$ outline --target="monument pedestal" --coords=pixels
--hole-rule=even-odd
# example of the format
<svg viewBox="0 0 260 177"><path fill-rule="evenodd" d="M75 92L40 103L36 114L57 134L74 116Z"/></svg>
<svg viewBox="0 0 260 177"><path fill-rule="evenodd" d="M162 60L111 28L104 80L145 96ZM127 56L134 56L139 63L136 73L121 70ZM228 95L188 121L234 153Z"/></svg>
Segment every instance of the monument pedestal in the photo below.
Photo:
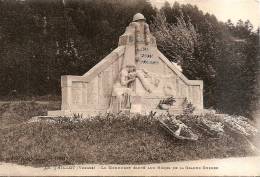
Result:
<svg viewBox="0 0 260 177"><path fill-rule="evenodd" d="M198 110L203 110L203 81L197 80L188 80L177 67L173 64L157 49L156 40L149 30L149 26L142 18L129 24L125 32L119 39L119 46L99 63L82 76L62 76L61 84L62 90L62 110L56 111L49 111L47 115L54 116L73 116L73 114L81 114L84 116L92 116L108 112L116 113L121 112L148 114L152 111L155 112L175 114L182 114L184 107L184 100L191 103ZM168 104L169 110L160 108L159 103L169 98L174 98L176 102Z"/></svg>

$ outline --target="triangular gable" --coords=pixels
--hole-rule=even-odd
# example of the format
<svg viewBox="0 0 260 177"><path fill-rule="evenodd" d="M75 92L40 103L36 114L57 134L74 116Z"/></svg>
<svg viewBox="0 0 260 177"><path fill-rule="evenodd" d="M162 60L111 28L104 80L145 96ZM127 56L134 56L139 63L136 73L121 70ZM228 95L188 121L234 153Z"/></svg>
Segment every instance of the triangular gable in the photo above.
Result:
<svg viewBox="0 0 260 177"><path fill-rule="evenodd" d="M170 62L157 48L157 51L159 55L159 59L163 61L172 71L176 73L176 74L182 81L188 85L200 85L204 82L201 80L190 80L187 78L186 77L183 73L179 71L179 69Z"/></svg>
<svg viewBox="0 0 260 177"><path fill-rule="evenodd" d="M125 51L125 46L119 46L97 64L86 73L83 75L85 82L87 82L94 78L96 76L103 71L123 55Z"/></svg>

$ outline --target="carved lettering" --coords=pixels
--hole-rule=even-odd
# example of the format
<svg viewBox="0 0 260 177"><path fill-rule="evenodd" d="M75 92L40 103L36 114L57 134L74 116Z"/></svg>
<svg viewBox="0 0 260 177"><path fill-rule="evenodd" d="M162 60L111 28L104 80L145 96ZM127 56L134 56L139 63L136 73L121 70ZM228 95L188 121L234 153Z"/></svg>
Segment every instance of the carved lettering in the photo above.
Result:
<svg viewBox="0 0 260 177"><path fill-rule="evenodd" d="M140 47L142 48L137 48L138 53L139 52L144 51L146 51L150 50L146 47Z"/></svg>
<svg viewBox="0 0 260 177"><path fill-rule="evenodd" d="M141 57L144 58L152 58L152 55L150 54L141 54Z"/></svg>

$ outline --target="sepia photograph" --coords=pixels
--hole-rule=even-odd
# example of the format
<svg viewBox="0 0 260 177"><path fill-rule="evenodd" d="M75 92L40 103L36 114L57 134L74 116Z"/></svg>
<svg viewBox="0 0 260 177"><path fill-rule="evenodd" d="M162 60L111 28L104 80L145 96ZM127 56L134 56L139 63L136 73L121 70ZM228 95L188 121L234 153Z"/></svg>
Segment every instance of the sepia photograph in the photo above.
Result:
<svg viewBox="0 0 260 177"><path fill-rule="evenodd" d="M0 176L260 176L260 0L0 0Z"/></svg>

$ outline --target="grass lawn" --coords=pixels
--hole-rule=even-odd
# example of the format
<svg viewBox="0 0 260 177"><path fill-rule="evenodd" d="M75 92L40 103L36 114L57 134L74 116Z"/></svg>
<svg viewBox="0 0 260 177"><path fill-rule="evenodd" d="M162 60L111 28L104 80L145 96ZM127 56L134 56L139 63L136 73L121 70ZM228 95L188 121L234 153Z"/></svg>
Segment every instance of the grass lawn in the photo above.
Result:
<svg viewBox="0 0 260 177"><path fill-rule="evenodd" d="M6 103L0 105L0 161L5 162L11 162L25 165L42 166L47 166L69 164L96 163L123 164L132 163L130 164L153 163L187 160L194 160L204 158L218 158L253 155L253 153L248 147L248 143L240 137L225 129L225 134L218 139L211 138L194 127L193 131L199 135L199 141L189 141L179 140L167 134L159 125L157 120L151 116L136 116L130 119L125 115L116 115L98 116L92 119L87 119L81 122L73 122L68 119L60 119L61 121L54 123L40 122L26 123L32 116L41 115L46 115L47 110L52 110L59 109L60 102L52 101L47 104L41 104L33 102ZM179 116L181 120L192 126L191 122L196 119L192 116L187 117Z"/></svg>

